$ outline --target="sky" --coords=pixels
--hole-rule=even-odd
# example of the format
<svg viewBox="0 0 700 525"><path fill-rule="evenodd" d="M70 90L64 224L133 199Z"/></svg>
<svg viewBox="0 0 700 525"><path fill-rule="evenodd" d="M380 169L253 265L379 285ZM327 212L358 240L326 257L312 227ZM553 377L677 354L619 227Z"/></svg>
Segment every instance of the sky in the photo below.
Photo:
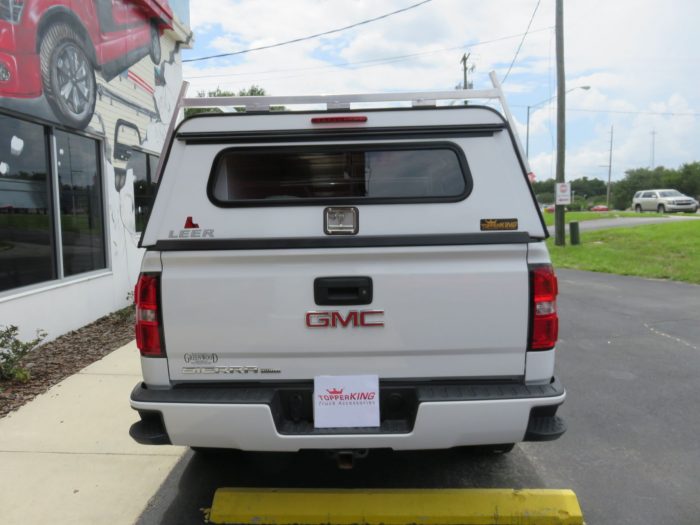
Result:
<svg viewBox="0 0 700 525"><path fill-rule="evenodd" d="M469 52L470 80L476 89L491 87L488 72L495 71L502 83L522 141L525 145L527 109L530 105L529 162L539 181L555 176L556 105L555 0L536 0L433 0L417 7L368 24L311 40L224 58L184 63L184 78L191 82L190 94L218 88L237 91L256 83L272 95L290 95L450 90L463 81L461 55ZM610 130L614 127L611 179L620 180L628 169L656 166L674 167L700 160L700 3L696 0L565 0L564 25L567 116L566 180L583 177L607 179L610 148ZM263 46L336 29L411 6L421 0L192 0L190 17L196 40L192 49L183 51L183 60ZM512 63L521 40L523 45ZM531 19L530 31L522 40Z"/></svg>

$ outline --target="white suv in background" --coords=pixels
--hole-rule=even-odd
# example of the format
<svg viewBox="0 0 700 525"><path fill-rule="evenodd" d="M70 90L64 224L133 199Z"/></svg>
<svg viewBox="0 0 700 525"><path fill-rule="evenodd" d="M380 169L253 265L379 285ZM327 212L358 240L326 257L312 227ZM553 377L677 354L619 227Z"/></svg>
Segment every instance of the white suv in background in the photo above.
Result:
<svg viewBox="0 0 700 525"><path fill-rule="evenodd" d="M699 204L697 200L685 195L674 189L658 189L656 190L646 190L635 193L633 200L633 208L636 212L649 211L657 211L658 213L675 212L697 212Z"/></svg>

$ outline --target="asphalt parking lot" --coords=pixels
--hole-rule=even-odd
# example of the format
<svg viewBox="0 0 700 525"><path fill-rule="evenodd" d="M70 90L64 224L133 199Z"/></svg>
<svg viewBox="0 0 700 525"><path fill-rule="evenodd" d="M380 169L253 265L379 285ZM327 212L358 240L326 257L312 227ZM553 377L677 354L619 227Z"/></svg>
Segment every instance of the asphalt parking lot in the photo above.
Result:
<svg viewBox="0 0 700 525"><path fill-rule="evenodd" d="M297 454L224 453L205 457L188 452L173 470L138 521L139 525L203 523L202 508L209 507L215 488L227 486L353 488L463 487L570 488L577 492L588 524L695 524L700 513L700 501L697 496L700 483L700 399L700 286L567 270L559 270L561 327L557 371L569 393L561 412L570 427L566 435L557 442L521 444L506 456L489 456L470 449L414 453L374 452L350 471L340 471L324 453L305 452Z"/></svg>

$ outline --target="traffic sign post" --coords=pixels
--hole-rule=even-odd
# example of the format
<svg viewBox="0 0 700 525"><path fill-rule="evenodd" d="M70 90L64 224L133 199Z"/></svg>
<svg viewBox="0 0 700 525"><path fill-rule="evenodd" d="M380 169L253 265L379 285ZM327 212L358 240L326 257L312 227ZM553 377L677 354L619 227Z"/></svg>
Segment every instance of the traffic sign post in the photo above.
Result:
<svg viewBox="0 0 700 525"><path fill-rule="evenodd" d="M555 205L571 205L571 183L555 183Z"/></svg>

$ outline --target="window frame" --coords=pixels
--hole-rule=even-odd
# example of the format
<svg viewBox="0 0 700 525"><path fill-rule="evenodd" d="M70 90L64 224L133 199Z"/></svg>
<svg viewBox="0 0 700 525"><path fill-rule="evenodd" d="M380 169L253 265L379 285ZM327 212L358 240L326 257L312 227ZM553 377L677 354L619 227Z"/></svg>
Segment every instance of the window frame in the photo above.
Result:
<svg viewBox="0 0 700 525"><path fill-rule="evenodd" d="M139 146L128 146L128 149L144 154L146 158L146 164L147 182L151 184L157 173L157 168L160 157L160 153L145 149ZM134 200L134 234L140 236L148 222L155 200L158 182L157 180L152 197L153 201L148 213L145 217L145 222L143 230L138 230L136 223L137 212L136 209L136 198L135 191L133 196ZM151 157L156 160L156 167L152 169L150 161Z"/></svg>
<svg viewBox="0 0 700 525"><path fill-rule="evenodd" d="M0 113L5 116L43 127L48 169L47 180L49 191L49 200L51 224L51 246L54 277L47 280L0 291L0 302L6 301L75 283L89 280L112 273L111 240L109 217L109 191L106 176L106 168L104 135L73 129L41 119L31 117L3 108ZM96 142L97 168L100 179L102 206L103 235L104 267L69 276L64 272L61 224L60 191L56 130L90 139Z"/></svg>
<svg viewBox="0 0 700 525"><path fill-rule="evenodd" d="M442 141L423 141L419 142L356 142L337 144L311 144L296 146L252 146L230 147L220 150L213 159L207 184L207 196L211 203L220 208L278 207L283 206L289 207L308 206L341 205L411 204L422 203L452 203L464 201L473 191L473 180L466 157L462 148L454 142ZM286 199L254 199L222 201L215 196L214 192L219 164L222 158L231 152L242 153L285 153L289 152L310 153L348 153L364 151L413 151L422 149L427 150L450 150L455 153L464 183L464 190L460 194L453 196L417 197L325 197Z"/></svg>

